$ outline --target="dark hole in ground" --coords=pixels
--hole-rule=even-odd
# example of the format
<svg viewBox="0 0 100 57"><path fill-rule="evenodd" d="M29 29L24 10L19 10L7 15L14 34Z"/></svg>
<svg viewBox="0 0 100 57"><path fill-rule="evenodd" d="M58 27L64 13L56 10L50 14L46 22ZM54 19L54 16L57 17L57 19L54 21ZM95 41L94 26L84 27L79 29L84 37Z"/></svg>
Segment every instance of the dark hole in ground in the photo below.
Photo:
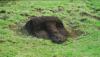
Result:
<svg viewBox="0 0 100 57"><path fill-rule="evenodd" d="M29 34L35 36L39 38L40 37L48 38L52 40L53 42L57 43L61 43L65 42L68 36L68 32L64 27L63 23L62 22L58 17L52 16L44 16L38 17L34 16L29 18L30 20L26 23L24 27Z"/></svg>

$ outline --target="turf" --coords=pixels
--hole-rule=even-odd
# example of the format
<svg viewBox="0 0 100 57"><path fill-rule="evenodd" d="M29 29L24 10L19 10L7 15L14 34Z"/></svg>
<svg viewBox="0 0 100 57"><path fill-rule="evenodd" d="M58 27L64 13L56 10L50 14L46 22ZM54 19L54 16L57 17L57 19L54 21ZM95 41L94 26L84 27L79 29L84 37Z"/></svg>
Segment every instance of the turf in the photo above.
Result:
<svg viewBox="0 0 100 57"><path fill-rule="evenodd" d="M38 0L34 1L30 0L17 0L19 1L5 0L6 1L1 0L0 3L0 57L100 57L100 19L95 18L91 17L93 15L98 16L99 18L100 14L100 1L98 0ZM43 39L37 39L37 37L33 37L29 35L26 34L28 33L23 33L23 30L21 29L25 24L27 21L29 16L58 16L63 22L66 28L66 29L70 30L70 28L77 29L75 30L80 30L85 33L83 34L79 34L79 36L77 37L65 37L69 40L62 44L57 44L53 43L49 40ZM89 13L91 16L81 15L82 12Z"/></svg>

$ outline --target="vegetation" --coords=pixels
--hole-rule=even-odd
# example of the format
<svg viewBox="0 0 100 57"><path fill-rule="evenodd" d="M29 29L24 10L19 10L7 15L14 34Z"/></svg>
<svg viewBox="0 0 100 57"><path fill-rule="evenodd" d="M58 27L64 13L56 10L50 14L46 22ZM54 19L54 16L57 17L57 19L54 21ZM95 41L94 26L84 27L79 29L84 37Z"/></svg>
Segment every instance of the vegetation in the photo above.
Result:
<svg viewBox="0 0 100 57"><path fill-rule="evenodd" d="M28 0L23 0L9 1L5 0L7 1L0 1L0 57L100 57L100 16L100 1L98 0L56 0L58 1L50 0L34 0L36 1ZM35 37L33 37L22 32L24 30L22 29L21 29L25 24L27 21L29 16L58 16L63 22L67 30L68 28L69 32L71 29L76 30L76 31L78 35L77 37L68 37L68 41L62 44L57 44L53 43L49 40L41 39L39 39ZM96 17L93 17L94 16Z"/></svg>

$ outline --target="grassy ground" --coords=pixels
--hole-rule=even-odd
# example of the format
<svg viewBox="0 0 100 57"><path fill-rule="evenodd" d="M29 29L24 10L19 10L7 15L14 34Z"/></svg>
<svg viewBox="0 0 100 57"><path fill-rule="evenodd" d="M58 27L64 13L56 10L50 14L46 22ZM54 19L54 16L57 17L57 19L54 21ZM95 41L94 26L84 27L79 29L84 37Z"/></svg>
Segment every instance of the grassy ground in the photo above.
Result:
<svg viewBox="0 0 100 57"><path fill-rule="evenodd" d="M55 0L57 1L51 0L43 0L45 1L39 0L34 1L30 0L25 0L23 1L4 1L0 1L0 57L100 57L100 18L95 18L100 16L100 1L98 0L62 0ZM22 30L19 29L24 26L25 22L28 20L28 16L57 16L62 20L66 27L66 29L70 30L70 28L73 28L75 30L79 30L77 31L79 35L77 38L73 39L70 37L69 36L69 40L62 44L57 44L53 43L49 40L42 39L38 39L35 37L30 36L25 34L26 33L22 33ZM81 31L85 33L83 34L82 34L78 31ZM97 17L92 17L95 16Z"/></svg>

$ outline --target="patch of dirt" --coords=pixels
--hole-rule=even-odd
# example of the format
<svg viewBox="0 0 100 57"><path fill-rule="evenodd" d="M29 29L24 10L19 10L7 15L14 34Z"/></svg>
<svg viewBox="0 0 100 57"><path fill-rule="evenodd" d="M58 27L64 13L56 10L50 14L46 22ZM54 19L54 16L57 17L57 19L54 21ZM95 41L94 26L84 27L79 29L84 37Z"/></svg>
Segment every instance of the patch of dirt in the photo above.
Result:
<svg viewBox="0 0 100 57"><path fill-rule="evenodd" d="M69 24L67 24L69 27L67 31L69 31L69 34L72 35L70 36L75 38L82 35L83 35L87 34L86 33L80 29L79 30L80 26L79 23L75 22L69 22ZM83 18L82 22L85 21Z"/></svg>
<svg viewBox="0 0 100 57"><path fill-rule="evenodd" d="M1 10L0 13L0 19L5 20L9 18L9 14L12 12L8 12L5 10Z"/></svg>
<svg viewBox="0 0 100 57"><path fill-rule="evenodd" d="M31 11L36 11L41 13L44 9L40 8L33 8L35 9Z"/></svg>
<svg viewBox="0 0 100 57"><path fill-rule="evenodd" d="M17 30L18 27L17 24L11 24L7 26L9 27L9 29L13 30Z"/></svg>
<svg viewBox="0 0 100 57"><path fill-rule="evenodd" d="M65 11L64 10L64 7L62 6L58 6L57 8L49 10L50 11L54 13L61 12Z"/></svg>
<svg viewBox="0 0 100 57"><path fill-rule="evenodd" d="M81 14L80 12L81 16L88 16L95 19L100 20L100 17L95 15L93 15L89 13L85 12L81 12Z"/></svg>
<svg viewBox="0 0 100 57"><path fill-rule="evenodd" d="M0 14L0 19L5 20L9 18L7 14Z"/></svg>
<svg viewBox="0 0 100 57"><path fill-rule="evenodd" d="M19 15L24 16L31 16L27 13L22 13Z"/></svg>

